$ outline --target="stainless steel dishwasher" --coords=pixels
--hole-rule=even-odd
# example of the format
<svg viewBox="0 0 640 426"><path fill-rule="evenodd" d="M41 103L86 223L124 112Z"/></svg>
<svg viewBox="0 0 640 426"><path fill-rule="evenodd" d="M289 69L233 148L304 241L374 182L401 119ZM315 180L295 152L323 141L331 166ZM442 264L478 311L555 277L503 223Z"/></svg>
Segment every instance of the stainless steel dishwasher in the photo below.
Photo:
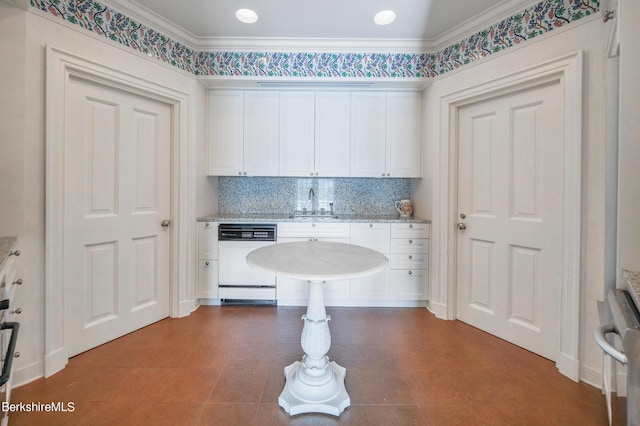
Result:
<svg viewBox="0 0 640 426"><path fill-rule="evenodd" d="M249 266L246 262L246 256L253 250L276 243L277 224L221 223L218 228L219 238L219 297L222 303L276 303L276 279L275 275L259 271Z"/></svg>
<svg viewBox="0 0 640 426"><path fill-rule="evenodd" d="M607 295L607 301L612 317L612 323L603 325L596 329L595 336L596 342L606 354L618 362L626 366L626 398L617 398L618 405L609 401L609 422L613 425L622 425L635 426L640 425L640 315L637 305L630 292L622 289L610 289ZM621 341L622 351L618 350L607 338L608 334L617 335ZM606 393L609 400L611 397L609 389Z"/></svg>

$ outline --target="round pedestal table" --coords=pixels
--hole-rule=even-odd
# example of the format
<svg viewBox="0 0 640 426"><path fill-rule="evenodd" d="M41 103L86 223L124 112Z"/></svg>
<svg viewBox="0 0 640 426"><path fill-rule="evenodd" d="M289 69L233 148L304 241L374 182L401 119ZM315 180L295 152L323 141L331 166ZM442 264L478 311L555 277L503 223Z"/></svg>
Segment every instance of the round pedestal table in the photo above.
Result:
<svg viewBox="0 0 640 426"><path fill-rule="evenodd" d="M384 255L374 250L360 246L342 243L314 241L276 244L257 249L248 254L246 260L248 264L257 269L273 273L282 277L305 280L309 282L309 298L306 315L302 317L304 323L301 339L302 348L305 354L301 361L297 361L283 368L286 380L284 389L279 398L279 404L290 415L313 412L323 413L338 416L351 403L344 384L346 369L326 357L332 343L328 324L330 317L326 313L323 297L323 285L326 281L351 279L373 274L382 270L387 266L388 260Z"/></svg>

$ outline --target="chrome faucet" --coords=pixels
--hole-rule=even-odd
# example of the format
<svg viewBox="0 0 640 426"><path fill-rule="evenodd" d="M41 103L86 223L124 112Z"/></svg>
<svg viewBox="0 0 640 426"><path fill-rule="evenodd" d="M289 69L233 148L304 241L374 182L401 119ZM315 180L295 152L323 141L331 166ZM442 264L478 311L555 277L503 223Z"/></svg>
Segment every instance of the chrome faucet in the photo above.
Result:
<svg viewBox="0 0 640 426"><path fill-rule="evenodd" d="M314 206L314 202L315 194L313 188L311 188L309 189L309 193L308 195L311 202L311 208L312 214L315 214Z"/></svg>

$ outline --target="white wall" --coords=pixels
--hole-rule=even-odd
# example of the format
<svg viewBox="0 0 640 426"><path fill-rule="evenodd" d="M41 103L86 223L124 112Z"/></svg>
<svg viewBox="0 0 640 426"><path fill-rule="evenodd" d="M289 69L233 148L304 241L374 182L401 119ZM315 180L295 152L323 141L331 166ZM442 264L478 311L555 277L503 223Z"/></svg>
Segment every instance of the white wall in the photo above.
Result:
<svg viewBox="0 0 640 426"><path fill-rule="evenodd" d="M619 153L618 232L618 258L619 272L623 269L640 270L640 179L638 171L640 164L640 50L638 44L640 37L640 2L636 0L621 0L619 10L620 50L620 69L619 82L620 86L619 107Z"/></svg>
<svg viewBox="0 0 640 426"><path fill-rule="evenodd" d="M581 49L584 53L583 86L582 213L582 238L581 319L581 379L600 387L602 356L594 341L593 332L599 320L595 301L603 299L605 210L605 127L605 62L606 30L601 20L586 20L564 31L555 31L541 38L507 50L475 65L467 66L436 81L425 89L425 144L423 157L424 179L414 182L413 193L415 214L430 218L438 207L434 205L437 199L433 194L446 189L437 186L440 131L440 98L457 91L561 56ZM439 255L437 248L431 252L434 257ZM439 296L431 294L430 300Z"/></svg>
<svg viewBox="0 0 640 426"><path fill-rule="evenodd" d="M196 305L196 236L195 217L217 209L217 182L205 176L204 152L206 144L205 131L206 89L190 75L163 64L80 29L49 20L38 15L0 3L0 55L12 61L1 61L0 98L0 164L9 163L10 167L2 170L2 180L10 179L11 185L0 185L0 200L12 207L1 210L0 235L19 235L22 254L18 271L24 282L13 305L22 307L20 336L17 349L22 355L15 362L15 381L18 385L43 375L45 276L44 272L45 174L45 48L47 44L81 57L151 81L189 95L188 141L180 141L192 145L192 163L195 167L192 177L192 192L188 198L193 202L193 228L190 233L193 248L190 260L189 296Z"/></svg>

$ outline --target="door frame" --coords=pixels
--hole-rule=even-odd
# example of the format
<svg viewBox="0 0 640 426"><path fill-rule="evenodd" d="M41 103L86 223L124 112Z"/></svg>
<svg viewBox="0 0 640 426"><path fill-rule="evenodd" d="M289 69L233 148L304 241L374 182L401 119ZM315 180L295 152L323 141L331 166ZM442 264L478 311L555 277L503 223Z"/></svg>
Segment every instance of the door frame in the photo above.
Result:
<svg viewBox="0 0 640 426"><path fill-rule="evenodd" d="M77 78L129 93L150 98L169 105L171 110L170 161L170 203L172 226L170 230L170 252L169 307L170 317L179 317L187 315L193 310L193 303L189 299L190 274L188 256L192 256L190 232L193 207L190 198L189 184L191 180L191 151L188 131L189 115L189 95L104 64L92 61L54 47L46 45L46 70L45 143L46 147L45 166L46 185L45 192L45 270L44 327L45 341L44 376L48 377L63 369L68 361L65 345L64 270L64 184L65 96L70 78Z"/></svg>
<svg viewBox="0 0 640 426"><path fill-rule="evenodd" d="M577 51L525 69L483 82L440 97L440 128L439 153L436 162L438 166L434 187L439 189L436 193L433 215L432 240L433 252L440 255L434 256L432 270L432 287L429 307L439 318L456 319L457 259L457 231L455 227L457 220L458 178L458 123L459 109L469 104L549 84L561 84L564 91L565 111L563 174L564 178L563 209L562 263L560 313L560 341L556 365L560 372L575 381L579 380L580 307L581 199L582 102L582 51Z"/></svg>

